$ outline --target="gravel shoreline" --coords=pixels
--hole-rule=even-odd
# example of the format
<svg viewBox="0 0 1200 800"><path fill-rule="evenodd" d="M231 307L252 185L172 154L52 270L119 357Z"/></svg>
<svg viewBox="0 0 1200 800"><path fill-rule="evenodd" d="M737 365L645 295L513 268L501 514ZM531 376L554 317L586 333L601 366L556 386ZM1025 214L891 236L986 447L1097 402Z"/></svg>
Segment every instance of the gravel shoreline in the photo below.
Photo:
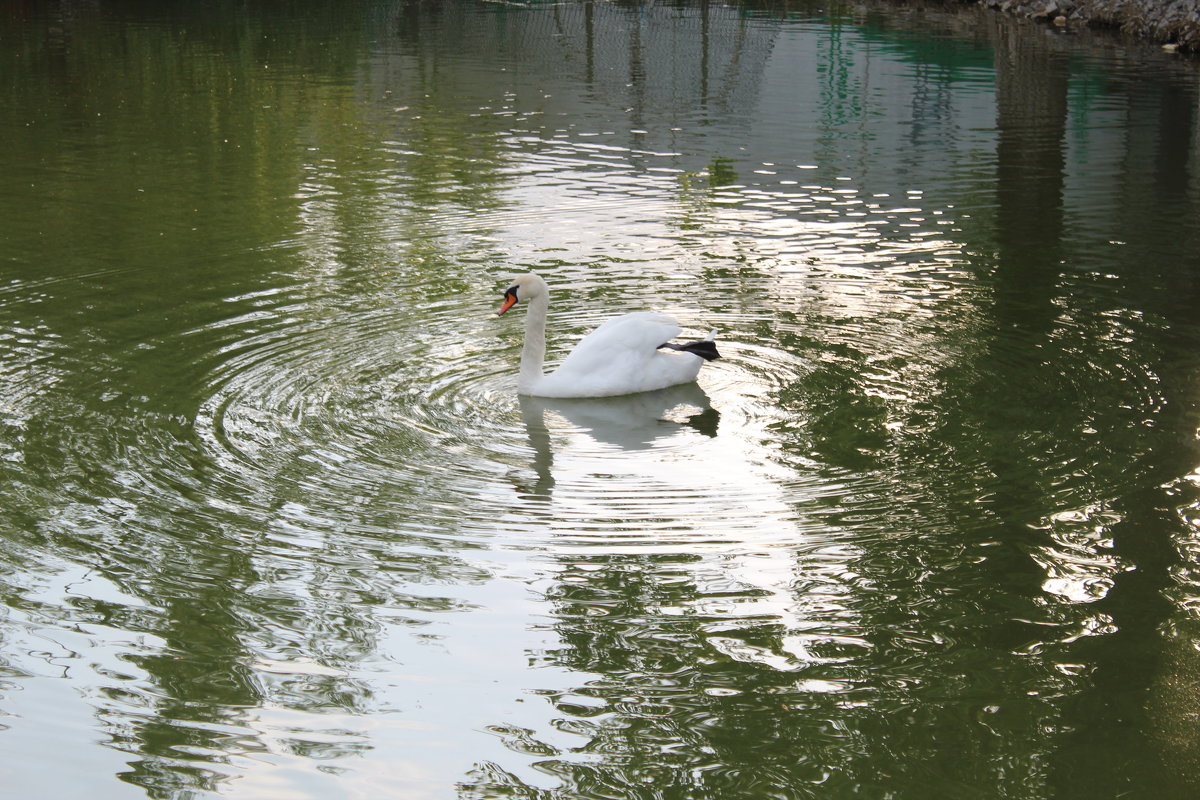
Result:
<svg viewBox="0 0 1200 800"><path fill-rule="evenodd" d="M963 0L968 3L976 4L1060 26L1086 26L1115 29L1163 45L1164 49L1200 53L1200 0Z"/></svg>

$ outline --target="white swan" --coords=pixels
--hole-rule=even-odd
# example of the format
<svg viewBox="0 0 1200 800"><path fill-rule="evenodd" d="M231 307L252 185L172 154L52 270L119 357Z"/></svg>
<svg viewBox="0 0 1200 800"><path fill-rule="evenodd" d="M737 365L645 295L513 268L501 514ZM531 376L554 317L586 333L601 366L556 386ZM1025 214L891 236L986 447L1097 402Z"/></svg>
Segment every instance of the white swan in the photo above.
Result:
<svg viewBox="0 0 1200 800"><path fill-rule="evenodd" d="M556 398L602 397L645 392L694 381L704 361L720 357L713 342L715 331L706 339L679 345L669 343L682 329L670 316L654 312L636 312L609 319L581 340L556 370L547 375L543 373L546 321L550 290L540 276L530 272L514 279L497 314L504 314L520 300L529 304L518 382L519 394Z"/></svg>

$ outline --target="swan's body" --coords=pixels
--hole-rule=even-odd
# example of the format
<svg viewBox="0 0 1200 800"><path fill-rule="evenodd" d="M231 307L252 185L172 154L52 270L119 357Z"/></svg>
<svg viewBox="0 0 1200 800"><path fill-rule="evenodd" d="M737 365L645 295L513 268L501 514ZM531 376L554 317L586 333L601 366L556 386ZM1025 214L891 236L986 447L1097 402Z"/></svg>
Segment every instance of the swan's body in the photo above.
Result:
<svg viewBox="0 0 1200 800"><path fill-rule="evenodd" d="M548 375L543 373L545 350L545 332L549 295L548 287L540 276L531 273L516 278L505 294L506 300L498 313L503 314L519 301L527 301L528 307L518 385L520 394L556 398L601 397L645 392L694 381L704 361L720 357L710 336L707 340L680 345L669 344L680 332L680 325L669 316L654 312L635 312L608 320L581 340L558 368Z"/></svg>

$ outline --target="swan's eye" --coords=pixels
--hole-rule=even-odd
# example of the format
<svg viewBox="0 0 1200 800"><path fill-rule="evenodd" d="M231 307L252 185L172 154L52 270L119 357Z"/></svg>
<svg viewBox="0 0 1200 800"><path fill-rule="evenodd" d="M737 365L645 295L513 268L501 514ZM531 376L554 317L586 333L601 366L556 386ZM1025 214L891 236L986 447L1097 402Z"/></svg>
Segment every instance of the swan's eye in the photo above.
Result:
<svg viewBox="0 0 1200 800"><path fill-rule="evenodd" d="M505 296L509 297L516 301L517 299L518 286L514 285L506 289Z"/></svg>

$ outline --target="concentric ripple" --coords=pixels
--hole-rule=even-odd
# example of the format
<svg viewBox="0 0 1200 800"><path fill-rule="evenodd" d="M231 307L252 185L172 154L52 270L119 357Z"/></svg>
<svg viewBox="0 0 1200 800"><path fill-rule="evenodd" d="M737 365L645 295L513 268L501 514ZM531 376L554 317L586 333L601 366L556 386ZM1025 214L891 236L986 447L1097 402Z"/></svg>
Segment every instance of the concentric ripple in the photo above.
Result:
<svg viewBox="0 0 1200 800"><path fill-rule="evenodd" d="M509 546L544 546L544 519L567 539L595 545L597 534L669 549L689 542L740 547L765 545L744 541L745 530L771 530L773 540L791 530L792 512L778 492L785 473L729 428L764 430L771 412L759 396L777 391L767 381L784 367L794 378L802 365L764 346L729 342L726 358L706 368L703 384L625 398L561 401L518 398L514 387L520 321L494 319L481 310L495 303L478 288L455 298L419 307L419 328L403 306L385 301L375 308L296 302L281 292L261 296L252 311L187 334L232 340L214 353L194 427L213 461L224 502L258 518L281 506L317 530L477 542L495 537L499 523ZM375 507L377 515L347 515L347 502ZM603 317L593 312L577 316L578 327L586 330ZM389 294L405 296L412 286Z"/></svg>

